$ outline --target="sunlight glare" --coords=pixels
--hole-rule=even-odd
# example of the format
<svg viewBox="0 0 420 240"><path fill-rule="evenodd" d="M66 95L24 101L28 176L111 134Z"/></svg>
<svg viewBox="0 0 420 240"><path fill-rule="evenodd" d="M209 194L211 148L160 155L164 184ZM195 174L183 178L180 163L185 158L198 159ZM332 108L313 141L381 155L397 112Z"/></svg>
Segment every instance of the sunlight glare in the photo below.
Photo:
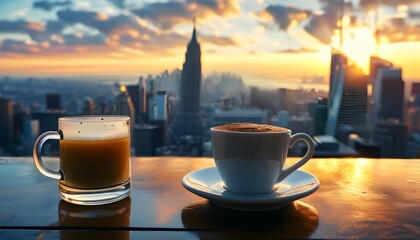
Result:
<svg viewBox="0 0 420 240"><path fill-rule="evenodd" d="M369 65L370 57L374 52L376 44L373 35L372 30L365 26L356 27L348 28L344 29L343 36L343 44L341 50L352 60L359 66L360 66L366 75L369 71ZM333 37L332 41L333 41L332 45L340 50L339 43L340 39L338 30Z"/></svg>

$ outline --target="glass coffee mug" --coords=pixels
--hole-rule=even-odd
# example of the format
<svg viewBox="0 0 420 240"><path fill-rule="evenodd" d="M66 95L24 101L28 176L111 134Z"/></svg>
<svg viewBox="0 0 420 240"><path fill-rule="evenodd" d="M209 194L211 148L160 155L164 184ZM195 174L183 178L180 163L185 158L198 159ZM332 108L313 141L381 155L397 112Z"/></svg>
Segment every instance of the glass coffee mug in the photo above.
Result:
<svg viewBox="0 0 420 240"><path fill-rule="evenodd" d="M128 196L130 192L131 184L130 134L130 118L127 116L74 116L58 118L58 131L49 131L40 135L34 144L33 155L34 162L39 171L46 176L59 180L59 193L62 199L68 202L81 205L97 205L106 204L118 201ZM44 143L49 139L60 140L60 171L52 171L44 166L41 156L41 150Z"/></svg>

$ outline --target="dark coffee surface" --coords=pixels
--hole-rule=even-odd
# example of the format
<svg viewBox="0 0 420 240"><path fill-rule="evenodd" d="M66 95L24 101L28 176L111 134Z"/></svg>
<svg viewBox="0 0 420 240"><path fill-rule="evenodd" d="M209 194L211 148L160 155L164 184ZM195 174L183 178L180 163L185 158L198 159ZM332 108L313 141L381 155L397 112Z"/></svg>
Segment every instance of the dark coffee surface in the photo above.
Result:
<svg viewBox="0 0 420 240"><path fill-rule="evenodd" d="M288 131L288 129L280 127L264 124L243 123L230 123L232 124L228 124L215 127L215 129L227 131L244 132L284 132Z"/></svg>
<svg viewBox="0 0 420 240"><path fill-rule="evenodd" d="M65 186L83 189L103 188L120 184L126 181L130 178L130 138L124 138L123 139L96 141L78 141L60 140L60 160L61 170L64 174L64 180L60 180Z"/></svg>

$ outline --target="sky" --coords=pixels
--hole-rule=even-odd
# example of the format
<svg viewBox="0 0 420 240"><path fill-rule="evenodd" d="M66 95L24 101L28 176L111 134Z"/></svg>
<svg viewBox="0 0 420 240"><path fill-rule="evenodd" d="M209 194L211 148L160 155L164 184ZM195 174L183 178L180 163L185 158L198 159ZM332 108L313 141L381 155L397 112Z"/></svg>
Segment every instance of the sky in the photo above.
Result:
<svg viewBox="0 0 420 240"><path fill-rule="evenodd" d="M203 73L220 72L229 72L242 76L245 82L252 85L278 86L287 83L299 83L294 86L326 86L329 70L331 48L338 48L344 52L368 74L369 55L377 55L390 61L403 69L404 81L420 81L418 66L420 50L420 0L254 0L178 0L174 1L94 0L0 0L0 75L17 76L80 76L85 75L136 76L144 74L157 74L166 70L181 69L185 58L186 46L190 40L195 18L198 40L201 44Z"/></svg>

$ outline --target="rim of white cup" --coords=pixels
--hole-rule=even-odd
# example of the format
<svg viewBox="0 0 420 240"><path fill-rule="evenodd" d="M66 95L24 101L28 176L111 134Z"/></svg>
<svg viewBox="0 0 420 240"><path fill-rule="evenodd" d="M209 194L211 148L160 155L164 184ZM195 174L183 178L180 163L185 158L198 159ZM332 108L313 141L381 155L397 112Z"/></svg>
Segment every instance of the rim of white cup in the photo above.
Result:
<svg viewBox="0 0 420 240"><path fill-rule="evenodd" d="M282 127L280 127L284 129L287 131L278 132L274 131L268 132L247 132L235 131L225 130L217 129L218 126L215 126L210 128L211 132L219 132L235 134L269 134L291 134L292 131L290 129Z"/></svg>
<svg viewBox="0 0 420 240"><path fill-rule="evenodd" d="M130 119L130 117L129 116L121 115L77 115L73 116L69 116L61 117L60 116L59 121L72 122L78 122L82 121L89 122L99 122L106 121L104 122L111 121L126 121Z"/></svg>

